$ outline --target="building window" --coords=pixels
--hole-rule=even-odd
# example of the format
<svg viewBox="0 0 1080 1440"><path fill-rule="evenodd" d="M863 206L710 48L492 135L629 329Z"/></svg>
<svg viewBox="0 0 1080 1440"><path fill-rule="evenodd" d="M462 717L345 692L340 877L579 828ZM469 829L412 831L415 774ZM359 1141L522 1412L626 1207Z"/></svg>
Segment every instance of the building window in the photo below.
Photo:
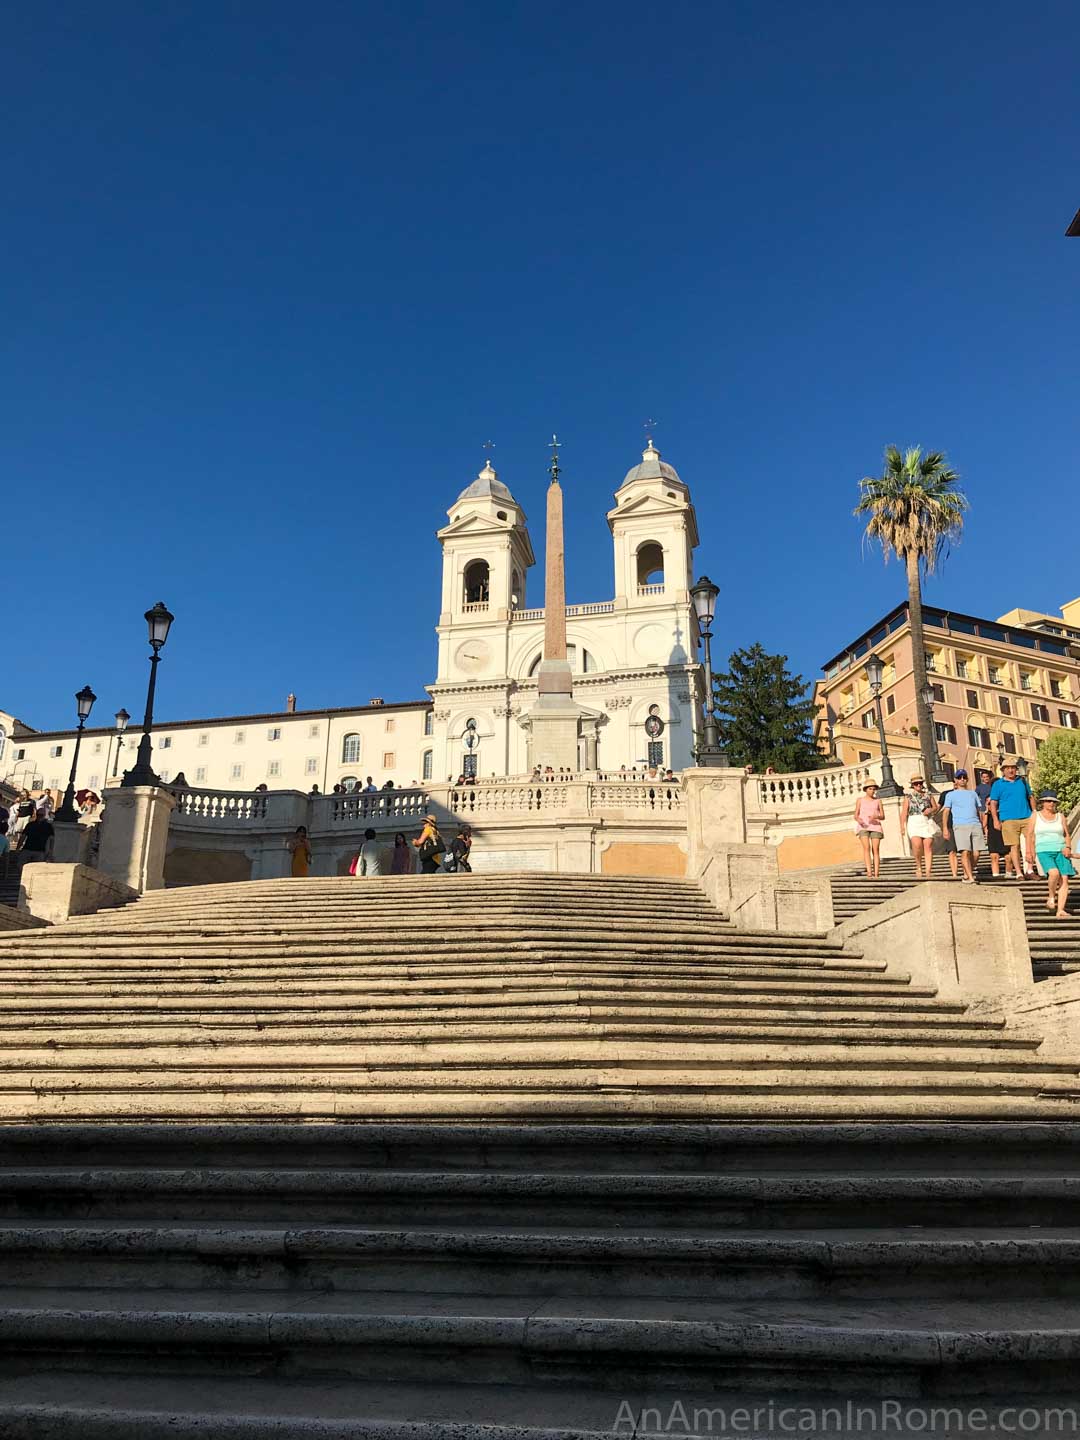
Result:
<svg viewBox="0 0 1080 1440"><path fill-rule="evenodd" d="M231 778L234 780L239 780L243 778L243 772L244 768L242 763L234 763L231 767Z"/></svg>
<svg viewBox="0 0 1080 1440"><path fill-rule="evenodd" d="M1006 754L1016 754L1016 740L1014 735L1009 732L1002 731L1002 738L1004 749Z"/></svg>
<svg viewBox="0 0 1080 1440"><path fill-rule="evenodd" d="M950 781L955 779L955 774L956 768L954 763L947 761L943 763L942 767L946 775Z"/></svg>
<svg viewBox="0 0 1080 1440"><path fill-rule="evenodd" d="M998 699L999 710L1002 715L1012 715L1010 698L1006 696L999 696Z"/></svg>
<svg viewBox="0 0 1080 1440"><path fill-rule="evenodd" d="M871 752L859 751L858 754L859 763L869 762L872 758Z"/></svg>
<svg viewBox="0 0 1080 1440"><path fill-rule="evenodd" d="M1049 723L1050 717L1049 709L1044 704L1032 703L1031 706L1032 717L1035 721L1043 723Z"/></svg>
<svg viewBox="0 0 1080 1440"><path fill-rule="evenodd" d="M965 658L959 657L956 660L956 674L958 678L968 678L968 662Z"/></svg>
<svg viewBox="0 0 1080 1440"><path fill-rule="evenodd" d="M17 761L25 759L26 752L24 748L18 748L15 753L15 757Z"/></svg>
<svg viewBox="0 0 1080 1440"><path fill-rule="evenodd" d="M164 736L159 738L158 744L158 748L163 749L167 749L171 748L171 736Z"/></svg>
<svg viewBox="0 0 1080 1440"><path fill-rule="evenodd" d="M246 732L243 730L237 730L234 734L234 744L241 744L245 742L245 736Z"/></svg>
<svg viewBox="0 0 1080 1440"><path fill-rule="evenodd" d="M383 752L382 765L384 769L391 769L395 768L395 756L394 752Z"/></svg>
<svg viewBox="0 0 1080 1440"><path fill-rule="evenodd" d="M317 757L309 757L305 763L305 775L313 775L318 774L319 762Z"/></svg>
<svg viewBox="0 0 1080 1440"><path fill-rule="evenodd" d="M487 604L489 600L489 566L485 560L473 560L464 570L464 603L469 604Z"/></svg>
<svg viewBox="0 0 1080 1440"><path fill-rule="evenodd" d="M1044 743L1043 739L1039 738L1034 738L1034 744L1036 752L1040 751Z"/></svg>
<svg viewBox="0 0 1080 1440"><path fill-rule="evenodd" d="M1060 725L1065 728L1074 729L1078 728L1078 722L1077 713L1065 710L1059 710L1058 712Z"/></svg>
<svg viewBox="0 0 1080 1440"><path fill-rule="evenodd" d="M421 778L425 781L431 780L433 772L433 752L430 750L424 750L422 758L422 765Z"/></svg>
<svg viewBox="0 0 1080 1440"><path fill-rule="evenodd" d="M935 734L937 741L943 743L956 744L956 731L953 725L939 722L935 722L934 726Z"/></svg>
<svg viewBox="0 0 1080 1440"><path fill-rule="evenodd" d="M976 709L980 708L980 704L978 692L970 689L966 691L966 702L969 707Z"/></svg>
<svg viewBox="0 0 1080 1440"><path fill-rule="evenodd" d="M988 665L988 675L990 683L995 685L999 685L1003 683L1002 677L1002 673L999 667L992 665Z"/></svg>
<svg viewBox="0 0 1080 1440"><path fill-rule="evenodd" d="M199 747L204 747L208 745L209 739L209 734L204 732L199 734L197 743Z"/></svg>
<svg viewBox="0 0 1080 1440"><path fill-rule="evenodd" d="M894 714L896 706L895 696L891 694L886 697L886 712L890 715Z"/></svg>
<svg viewBox="0 0 1080 1440"><path fill-rule="evenodd" d="M55 776L50 778L48 788L51 790L58 790L60 787L59 777Z"/></svg>
<svg viewBox="0 0 1080 1440"><path fill-rule="evenodd" d="M663 741L648 741L647 748L647 758L649 766L663 767L664 761L664 748Z"/></svg>
<svg viewBox="0 0 1080 1440"><path fill-rule="evenodd" d="M342 765L353 765L359 762L361 753L360 736L354 733L344 736L342 748Z"/></svg>
<svg viewBox="0 0 1080 1440"><path fill-rule="evenodd" d="M100 755L103 747L101 741L95 741L93 747L93 754ZM0 742L0 754L2 754L2 742Z"/></svg>
<svg viewBox="0 0 1080 1440"><path fill-rule="evenodd" d="M873 709L863 713L861 720L863 728L872 730L875 726L875 713Z"/></svg>
<svg viewBox="0 0 1080 1440"><path fill-rule="evenodd" d="M945 703L945 691L943 685L934 683L932 687L935 703Z"/></svg>
<svg viewBox="0 0 1080 1440"><path fill-rule="evenodd" d="M351 793L360 791L360 783L358 777L350 775L344 775L339 782L344 791Z"/></svg>
<svg viewBox="0 0 1080 1440"><path fill-rule="evenodd" d="M1050 693L1053 698L1063 698L1063 690L1061 680L1056 677L1050 677Z"/></svg>
<svg viewBox="0 0 1080 1440"><path fill-rule="evenodd" d="M989 750L991 746L990 734L988 729L981 727L969 725L967 729L968 741L969 746L978 749Z"/></svg>
<svg viewBox="0 0 1080 1440"><path fill-rule="evenodd" d="M88 784L91 789L97 789L101 780L97 773L89 775Z"/></svg>
<svg viewBox="0 0 1080 1440"><path fill-rule="evenodd" d="M268 778L279 778L281 773L281 762L278 760L272 760L268 762L267 773Z"/></svg>
<svg viewBox="0 0 1080 1440"><path fill-rule="evenodd" d="M63 750L63 745L56 745L51 747L49 753L51 758L58 758L62 756Z"/></svg>
<svg viewBox="0 0 1080 1440"><path fill-rule="evenodd" d="M170 771L166 769L159 770L159 777L163 782L167 782L170 778Z"/></svg>
<svg viewBox="0 0 1080 1440"><path fill-rule="evenodd" d="M396 721L394 717L387 717L385 721L385 733L392 733L396 727Z"/></svg>
<svg viewBox="0 0 1080 1440"><path fill-rule="evenodd" d="M1031 673L1021 671L1020 676L1020 687L1022 691L1029 691L1033 689L1033 677Z"/></svg>
<svg viewBox="0 0 1080 1440"><path fill-rule="evenodd" d="M308 734L310 738L318 738L320 733L320 726L317 724L310 724Z"/></svg>
<svg viewBox="0 0 1080 1440"><path fill-rule="evenodd" d="M277 741L281 739L282 731L280 727L269 727L267 734L268 741Z"/></svg>
<svg viewBox="0 0 1080 1440"><path fill-rule="evenodd" d="M927 672L936 672L938 669L937 657L935 653L929 652L925 658Z"/></svg>
<svg viewBox="0 0 1080 1440"><path fill-rule="evenodd" d="M207 770L206 766L196 767L195 776L196 785L201 785L205 783L207 774Z"/></svg>
<svg viewBox="0 0 1080 1440"><path fill-rule="evenodd" d="M424 727L423 732L425 736L432 736L434 726L433 717L433 712L429 710L425 712L424 721Z"/></svg>

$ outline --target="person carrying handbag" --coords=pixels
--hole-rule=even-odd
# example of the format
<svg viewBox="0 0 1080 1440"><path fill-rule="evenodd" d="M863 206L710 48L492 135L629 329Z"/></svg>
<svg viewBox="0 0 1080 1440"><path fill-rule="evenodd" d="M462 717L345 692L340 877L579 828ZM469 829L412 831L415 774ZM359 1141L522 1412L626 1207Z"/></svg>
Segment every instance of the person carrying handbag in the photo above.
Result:
<svg viewBox="0 0 1080 1440"><path fill-rule="evenodd" d="M446 848L439 833L437 818L432 812L425 816L425 823L420 834L411 844L417 849L422 874L433 874L438 872Z"/></svg>

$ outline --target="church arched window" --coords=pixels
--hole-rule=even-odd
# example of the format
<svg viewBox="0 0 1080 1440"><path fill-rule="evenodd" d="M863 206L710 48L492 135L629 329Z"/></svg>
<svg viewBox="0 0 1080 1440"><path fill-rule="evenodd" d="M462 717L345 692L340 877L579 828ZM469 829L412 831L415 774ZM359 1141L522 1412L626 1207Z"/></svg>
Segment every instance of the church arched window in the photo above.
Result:
<svg viewBox="0 0 1080 1440"><path fill-rule="evenodd" d="M518 608L522 605L524 597L521 576L518 570L514 569L512 573L512 582L511 605L514 608Z"/></svg>
<svg viewBox="0 0 1080 1440"><path fill-rule="evenodd" d="M490 573L488 563L483 560L473 560L466 568L464 574L464 600L466 604L487 604L489 600Z"/></svg>
<svg viewBox="0 0 1080 1440"><path fill-rule="evenodd" d="M425 781L430 781L433 773L433 751L429 749L424 751L422 757L422 767L421 778Z"/></svg>
<svg viewBox="0 0 1080 1440"><path fill-rule="evenodd" d="M649 541L642 544L637 550L637 582L639 587L650 586L664 586L664 555L663 548L658 542Z"/></svg>
<svg viewBox="0 0 1080 1440"><path fill-rule="evenodd" d="M594 656L583 648L579 651L577 645L573 643L567 643L567 658L573 674L592 673L598 669ZM529 668L528 673L530 677L535 676L543 657L541 652L534 659Z"/></svg>
<svg viewBox="0 0 1080 1440"><path fill-rule="evenodd" d="M342 753L342 765L352 765L360 763L361 743L359 734L348 734L343 738Z"/></svg>

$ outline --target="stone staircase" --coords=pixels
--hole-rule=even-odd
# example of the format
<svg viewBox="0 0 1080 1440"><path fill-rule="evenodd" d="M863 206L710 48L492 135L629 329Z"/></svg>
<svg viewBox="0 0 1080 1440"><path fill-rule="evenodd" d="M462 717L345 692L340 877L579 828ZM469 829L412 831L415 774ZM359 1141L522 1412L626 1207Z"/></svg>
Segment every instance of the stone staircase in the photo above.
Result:
<svg viewBox="0 0 1080 1440"><path fill-rule="evenodd" d="M980 884L1018 888L1022 892L1034 975L1037 980L1080 971L1080 892L1075 888L1068 898L1068 920L1058 920L1045 909L1046 881L1038 875L1020 880L993 879L985 854L977 873ZM935 855L932 882L917 882L914 877L913 862L907 859L882 860L880 878L869 880L861 867L847 868L833 876L831 885L835 920L838 924L920 883L960 884L952 879L946 855Z"/></svg>
<svg viewBox="0 0 1080 1440"><path fill-rule="evenodd" d="M680 881L592 876L495 875L278 880L158 892L129 907L0 938L0 1122L236 1120L528 1120L862 1118L1050 1119L1079 1112L1077 1066L1041 1056L1039 1041L949 1001L824 936L742 932L726 927L696 886Z"/></svg>
<svg viewBox="0 0 1080 1440"><path fill-rule="evenodd" d="M749 1430L718 1425L716 1408L894 1403L915 1408L1075 1405L1080 1371L1080 1126L1075 1124L843 1125L55 1126L0 1128L0 1434L7 1440L156 1440L220 1436L531 1440L646 1433L778 1437L792 1430L776 1417ZM650 1426L642 1410L667 1415L674 1400L712 1412L711 1428ZM922 1421L887 1433L942 1434Z"/></svg>

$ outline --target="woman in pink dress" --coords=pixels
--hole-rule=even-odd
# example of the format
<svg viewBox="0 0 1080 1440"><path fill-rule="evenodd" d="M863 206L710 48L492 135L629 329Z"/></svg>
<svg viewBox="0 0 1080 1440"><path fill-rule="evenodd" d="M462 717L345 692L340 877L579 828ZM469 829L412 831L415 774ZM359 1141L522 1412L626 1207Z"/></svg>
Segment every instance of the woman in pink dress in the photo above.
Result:
<svg viewBox="0 0 1080 1440"><path fill-rule="evenodd" d="M867 877L878 878L880 873L880 848L883 835L884 810L881 802L877 797L877 783L869 780L863 785L863 793L855 807L855 832L861 844Z"/></svg>

